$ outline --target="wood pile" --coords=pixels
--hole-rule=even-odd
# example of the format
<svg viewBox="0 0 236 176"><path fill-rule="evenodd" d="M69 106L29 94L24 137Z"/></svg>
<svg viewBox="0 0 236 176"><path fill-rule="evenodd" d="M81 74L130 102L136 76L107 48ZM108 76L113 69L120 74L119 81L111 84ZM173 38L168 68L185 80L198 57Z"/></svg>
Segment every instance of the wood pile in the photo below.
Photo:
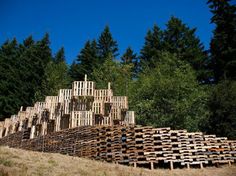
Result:
<svg viewBox="0 0 236 176"><path fill-rule="evenodd" d="M26 130L12 134L0 139L0 145L7 145L11 147L21 148L29 150L48 152L53 152L75 156L84 157L122 164L145 167L152 169L159 167L179 168L186 167L199 167L201 168L208 165L218 165L224 163L230 164L236 161L236 141L228 140L224 137L217 137L214 135L204 135L200 132L190 133L185 130L172 130L169 128L161 128L130 126L83 126L51 133L47 135L38 137L30 140Z"/></svg>

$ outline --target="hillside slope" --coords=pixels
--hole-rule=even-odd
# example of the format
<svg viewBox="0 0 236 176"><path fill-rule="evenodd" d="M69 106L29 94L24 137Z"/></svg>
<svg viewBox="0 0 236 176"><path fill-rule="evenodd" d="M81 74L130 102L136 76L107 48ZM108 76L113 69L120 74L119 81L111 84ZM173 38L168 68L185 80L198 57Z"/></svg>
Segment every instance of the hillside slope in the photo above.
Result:
<svg viewBox="0 0 236 176"><path fill-rule="evenodd" d="M133 175L138 176L156 176L160 175L165 176L169 175L174 176L184 176L182 175L191 176L206 176L210 175L221 176L231 176L236 175L236 166L232 166L230 167L226 166L219 168L214 167L201 169L176 169L172 171L165 169L158 169L153 171L146 169L129 167L120 165L96 161L91 160L82 158L67 156L59 154L45 153L35 152L16 149L5 147L0 147L0 176L12 176L10 175L19 176L33 175L42 176L46 175L55 176L72 176L76 175L81 176L129 176Z"/></svg>

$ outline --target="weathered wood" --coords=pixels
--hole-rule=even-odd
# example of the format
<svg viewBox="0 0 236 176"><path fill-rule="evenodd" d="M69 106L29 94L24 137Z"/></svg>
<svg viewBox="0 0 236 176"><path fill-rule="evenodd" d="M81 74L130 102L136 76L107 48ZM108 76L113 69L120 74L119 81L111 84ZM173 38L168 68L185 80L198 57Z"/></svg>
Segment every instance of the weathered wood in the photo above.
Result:
<svg viewBox="0 0 236 176"><path fill-rule="evenodd" d="M170 170L173 170L173 161L170 161Z"/></svg>
<svg viewBox="0 0 236 176"><path fill-rule="evenodd" d="M154 165L153 162L150 162L150 169L153 170L154 169Z"/></svg>
<svg viewBox="0 0 236 176"><path fill-rule="evenodd" d="M196 166L202 168L206 165L211 166L211 165L230 164L236 161L236 141L227 140L226 138L221 138L221 142L217 137L211 137L211 142L209 143L209 138L202 134L196 133L197 134L191 133L191 138L188 134L186 130L176 130L174 131L169 128L137 127L138 126L83 126L74 128L68 129L29 139L29 128L23 130L9 135L0 139L0 145L8 145L11 147L16 147L31 150L49 152L54 152L76 156L85 157L110 162L116 162L120 164L139 166L146 166L147 168L154 169L154 165L158 167L166 166L168 165L171 170L177 167L185 166L188 168ZM216 149L221 149L221 151L215 150ZM37 128L34 129L38 132Z"/></svg>

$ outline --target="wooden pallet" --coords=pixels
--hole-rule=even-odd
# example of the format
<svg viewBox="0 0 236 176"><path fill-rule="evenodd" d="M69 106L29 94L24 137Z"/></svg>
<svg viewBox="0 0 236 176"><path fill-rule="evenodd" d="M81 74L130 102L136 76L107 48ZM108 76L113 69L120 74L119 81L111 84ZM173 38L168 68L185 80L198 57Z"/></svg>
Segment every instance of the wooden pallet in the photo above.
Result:
<svg viewBox="0 0 236 176"><path fill-rule="evenodd" d="M169 167L170 169L186 167L186 168L197 167L202 168L206 166L225 164L230 164L236 162L236 141L227 140L227 138L220 138L213 135L204 135L200 132L194 133L189 133L185 130L172 130L169 128L160 128L132 126L83 126L51 133L47 135L38 137L33 139L25 138L25 131L21 131L7 136L0 139L0 145L8 145L11 147L21 148L29 150L67 154L67 155L83 157L128 165L135 166L146 167L152 169L158 167Z"/></svg>

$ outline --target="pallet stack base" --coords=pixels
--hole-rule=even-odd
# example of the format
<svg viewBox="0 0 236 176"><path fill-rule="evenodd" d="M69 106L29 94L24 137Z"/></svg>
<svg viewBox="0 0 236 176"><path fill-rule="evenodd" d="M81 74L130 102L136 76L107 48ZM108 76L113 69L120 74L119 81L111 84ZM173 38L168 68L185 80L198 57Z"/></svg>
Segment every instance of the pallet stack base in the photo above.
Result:
<svg viewBox="0 0 236 176"><path fill-rule="evenodd" d="M214 135L204 135L200 132L190 133L185 130L172 130L169 128L155 128L147 126L143 127L135 126L83 126L51 133L47 135L31 139L30 140L27 131L20 131L0 139L0 145L6 145L10 147L19 148L29 150L45 152L58 153L110 162L137 167L145 167L150 169L161 168L168 168L172 169L177 168L190 168L195 167L202 168L206 166L218 166L222 164L226 164L230 165L236 161L236 141L229 140L224 137L217 137Z"/></svg>

